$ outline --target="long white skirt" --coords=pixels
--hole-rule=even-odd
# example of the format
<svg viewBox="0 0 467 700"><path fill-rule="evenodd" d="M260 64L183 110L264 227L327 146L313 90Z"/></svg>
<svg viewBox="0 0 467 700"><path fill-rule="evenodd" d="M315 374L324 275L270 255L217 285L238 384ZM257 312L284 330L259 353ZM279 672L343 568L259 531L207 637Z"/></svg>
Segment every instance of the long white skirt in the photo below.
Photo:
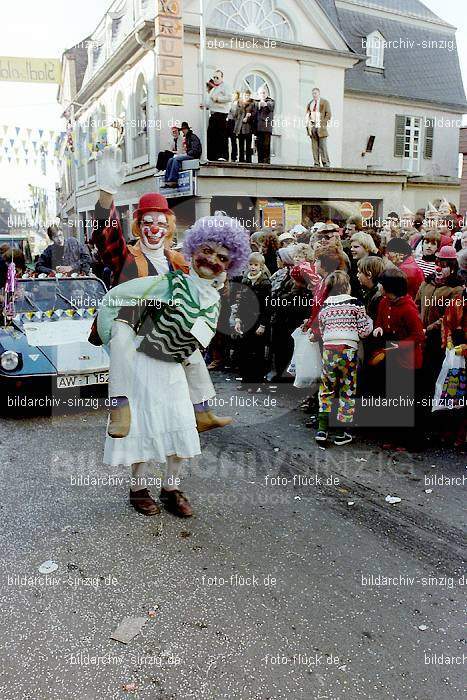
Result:
<svg viewBox="0 0 467 700"><path fill-rule="evenodd" d="M183 366L178 363L164 362L147 356L143 353L137 352L136 348L140 341L127 324L115 321L112 328L109 396L128 396L131 413L131 426L129 434L124 438L116 438L106 437L104 453L104 463L111 466L123 465L128 466L137 462L155 461L161 464L165 463L168 456L175 455L181 458L191 458L200 454L200 444L193 407Z"/></svg>

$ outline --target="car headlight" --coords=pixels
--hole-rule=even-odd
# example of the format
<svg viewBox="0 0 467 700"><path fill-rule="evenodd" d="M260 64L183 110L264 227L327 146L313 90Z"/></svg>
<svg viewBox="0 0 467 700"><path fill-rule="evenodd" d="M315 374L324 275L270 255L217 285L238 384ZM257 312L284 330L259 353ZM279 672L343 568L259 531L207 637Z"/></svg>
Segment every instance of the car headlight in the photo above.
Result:
<svg viewBox="0 0 467 700"><path fill-rule="evenodd" d="M15 370L18 366L20 362L20 358L18 354L14 351L4 351L0 357L0 364L3 370L7 371L11 371Z"/></svg>

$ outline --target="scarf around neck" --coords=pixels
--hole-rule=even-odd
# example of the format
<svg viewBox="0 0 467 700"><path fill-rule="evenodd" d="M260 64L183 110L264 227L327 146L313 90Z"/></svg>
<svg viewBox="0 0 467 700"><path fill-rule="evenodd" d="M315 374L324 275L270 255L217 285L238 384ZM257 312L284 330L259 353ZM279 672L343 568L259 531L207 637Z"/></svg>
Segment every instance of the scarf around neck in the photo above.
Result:
<svg viewBox="0 0 467 700"><path fill-rule="evenodd" d="M198 295L198 301L201 308L204 309L211 307L219 301L219 296L218 289L222 288L214 285L219 285L219 279L217 278L210 280L200 277L190 264L188 276L189 281L191 286L194 287Z"/></svg>

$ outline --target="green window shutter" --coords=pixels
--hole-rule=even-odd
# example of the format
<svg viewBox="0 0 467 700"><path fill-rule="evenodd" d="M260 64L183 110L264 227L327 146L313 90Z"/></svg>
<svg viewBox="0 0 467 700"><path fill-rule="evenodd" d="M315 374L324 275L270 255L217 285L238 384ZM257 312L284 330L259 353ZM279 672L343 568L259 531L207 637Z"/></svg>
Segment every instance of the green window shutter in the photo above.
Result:
<svg viewBox="0 0 467 700"><path fill-rule="evenodd" d="M395 115L395 124L394 147L394 157L402 157L404 152L405 127L405 123L406 117L403 115Z"/></svg>
<svg viewBox="0 0 467 700"><path fill-rule="evenodd" d="M423 159L431 159L433 154L433 148L434 126L434 119L424 119L425 127L424 150Z"/></svg>

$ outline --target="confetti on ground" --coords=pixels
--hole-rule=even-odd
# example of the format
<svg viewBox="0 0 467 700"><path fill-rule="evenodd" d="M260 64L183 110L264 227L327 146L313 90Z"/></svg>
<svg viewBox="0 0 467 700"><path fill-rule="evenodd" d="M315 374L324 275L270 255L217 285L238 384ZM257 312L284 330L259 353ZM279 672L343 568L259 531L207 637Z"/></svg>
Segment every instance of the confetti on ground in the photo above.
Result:
<svg viewBox="0 0 467 700"><path fill-rule="evenodd" d="M386 502L393 505L401 502L402 499L399 497L395 496L387 495L385 499Z"/></svg>
<svg viewBox="0 0 467 700"><path fill-rule="evenodd" d="M420 624L418 628L420 631L424 631L428 629L428 626L423 624L421 626Z"/></svg>
<svg viewBox="0 0 467 700"><path fill-rule="evenodd" d="M425 493L429 494L433 492L433 489L425 489Z"/></svg>
<svg viewBox="0 0 467 700"><path fill-rule="evenodd" d="M348 501L347 505L351 506L355 504L355 502L353 501Z"/></svg>
<svg viewBox="0 0 467 700"><path fill-rule="evenodd" d="M44 562L39 566L39 573L44 574L49 574L55 571L59 568L59 565L55 562L51 560L48 560Z"/></svg>
<svg viewBox="0 0 467 700"><path fill-rule="evenodd" d="M127 683L122 685L122 689L126 692L134 692L137 690L138 686L134 682L132 683Z"/></svg>

